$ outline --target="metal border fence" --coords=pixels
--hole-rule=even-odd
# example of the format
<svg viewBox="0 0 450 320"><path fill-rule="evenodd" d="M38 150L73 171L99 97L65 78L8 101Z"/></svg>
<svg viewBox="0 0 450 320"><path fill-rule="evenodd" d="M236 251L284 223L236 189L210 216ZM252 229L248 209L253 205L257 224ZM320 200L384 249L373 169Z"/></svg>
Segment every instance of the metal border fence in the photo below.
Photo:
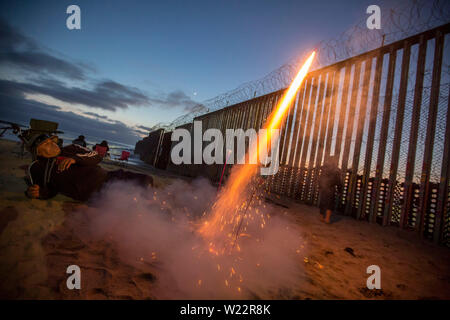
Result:
<svg viewBox="0 0 450 320"><path fill-rule="evenodd" d="M441 26L311 72L307 76L281 125L280 156L280 168L277 174L268 179L270 191L312 205L317 205L319 200L318 181L321 166L328 155L337 155L344 175L345 186L337 206L337 210L358 219L415 230L422 237L450 246L450 158L449 70L443 70L443 60L450 58L447 51L449 38L450 23ZM209 128L219 128L224 135L227 128L259 129L284 93L284 89L206 114L194 119L202 122L204 132ZM219 178L222 166L216 165L190 165L176 166L170 163L167 169L192 176L203 174L214 180ZM184 128L192 130L192 125L188 124Z"/></svg>

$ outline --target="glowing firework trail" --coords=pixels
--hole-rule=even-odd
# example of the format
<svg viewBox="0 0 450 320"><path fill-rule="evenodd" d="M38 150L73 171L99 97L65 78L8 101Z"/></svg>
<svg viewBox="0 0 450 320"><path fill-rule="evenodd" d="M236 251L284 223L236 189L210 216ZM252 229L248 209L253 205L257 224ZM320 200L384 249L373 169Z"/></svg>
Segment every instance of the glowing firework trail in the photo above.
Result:
<svg viewBox="0 0 450 320"><path fill-rule="evenodd" d="M244 218L248 221L252 213L242 209L247 208L251 205L252 197L247 202L247 187L258 168L257 165L245 164L233 170L229 179L229 183L222 191L212 208L212 212L208 220L204 221L199 231L204 237L214 241L210 241L210 252L217 254L224 253L227 246L234 247L234 234L240 232L240 227ZM257 151L248 153L252 158L247 163L256 163L259 151L259 146L266 144L269 140L273 129L277 128L281 122L290 104L293 100L298 89L306 76L315 55L314 51L307 59L278 105L268 118L263 128L267 129L267 135L263 135L256 144L250 146L249 151ZM265 224L264 214L254 214L262 218L261 229Z"/></svg>
<svg viewBox="0 0 450 320"><path fill-rule="evenodd" d="M223 177L226 167L228 158L231 153L231 150L227 150L227 155L225 159L225 161L221 175L221 176L219 181L218 190L220 190L221 184Z"/></svg>

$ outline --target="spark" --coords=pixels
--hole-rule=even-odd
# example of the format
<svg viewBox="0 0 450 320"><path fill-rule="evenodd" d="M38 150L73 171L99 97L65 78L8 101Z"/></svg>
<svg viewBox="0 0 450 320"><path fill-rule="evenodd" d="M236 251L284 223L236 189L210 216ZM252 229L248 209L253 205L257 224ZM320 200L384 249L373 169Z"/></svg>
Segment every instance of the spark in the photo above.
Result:
<svg viewBox="0 0 450 320"><path fill-rule="evenodd" d="M221 189L218 198L212 206L210 215L203 214L204 220L198 224L197 232L209 243L207 252L214 256L235 253L235 262L243 261L241 248L237 241L240 236L251 238L249 232L240 232L247 230L250 221L254 225L264 229L270 216L260 211L255 205L262 204L258 192L262 192L260 185L264 185L256 175L258 165L245 164L234 169L228 180L228 184ZM248 163L257 163L260 145L267 145L272 135L273 129L277 129L286 116L286 112L293 101L300 86L305 78L315 56L314 51L302 66L288 89L274 110L269 116L262 128L267 129L267 134L262 135L258 141L249 146L248 157ZM231 265L229 277L232 280L236 274L236 270ZM225 286L230 287L229 280L225 279ZM221 271L222 267L217 263L217 271ZM239 274L239 281L243 283L243 277ZM254 181L253 188L247 187ZM228 270L227 266L223 266L223 270ZM237 287L237 291L241 292L241 287ZM260 267L260 263L256 263L256 267ZM270 194L266 188L266 195ZM156 200L156 191L153 198ZM199 199L195 195L194 200ZM197 284L201 285L201 279ZM261 240L256 238L257 243ZM263 203L263 208L267 207Z"/></svg>

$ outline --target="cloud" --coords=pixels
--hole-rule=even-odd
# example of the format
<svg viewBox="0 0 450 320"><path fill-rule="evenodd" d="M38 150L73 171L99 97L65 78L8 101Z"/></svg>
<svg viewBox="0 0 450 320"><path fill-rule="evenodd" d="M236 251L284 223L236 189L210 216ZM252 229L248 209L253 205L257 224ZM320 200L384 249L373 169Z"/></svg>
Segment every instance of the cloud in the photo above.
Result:
<svg viewBox="0 0 450 320"><path fill-rule="evenodd" d="M97 117L95 118L106 119L104 120L110 119L106 116L97 114L98 113L88 112L83 112L83 114L90 116Z"/></svg>
<svg viewBox="0 0 450 320"><path fill-rule="evenodd" d="M7 72L0 76L0 92L2 93L0 103L2 118L17 118L27 122L30 117L44 118L58 122L69 131L84 132L91 135L104 136L102 132L118 141L134 144L142 135L147 135L149 131L157 129L158 125L151 127L141 126L132 128L119 121L114 120L101 114L101 110L113 111L124 110L132 106L151 107L162 109L180 108L191 114L206 108L192 99L181 90L176 90L166 94L148 94L135 87L126 85L109 79L100 79L92 72L93 68L81 62L72 62L47 49L0 18L0 62L3 66L7 66ZM99 112L85 111L81 114L65 111L60 107L33 100L35 95L47 96L65 103L82 106L99 110Z"/></svg>
<svg viewBox="0 0 450 320"><path fill-rule="evenodd" d="M98 83L91 89L86 89L75 87L69 87L57 81L46 80L44 81L39 81L35 84L27 83L14 82L13 86L25 93L34 94L40 94L47 95L62 101L73 104L81 104L90 107L113 111L120 109L126 109L131 105L146 105L150 103L149 99L136 88L126 87L112 81L107 81ZM116 86L117 90L110 90L109 86Z"/></svg>
<svg viewBox="0 0 450 320"><path fill-rule="evenodd" d="M197 102L193 100L181 90L176 90L166 95L162 98L151 98L151 101L156 104L158 104L168 108L182 107L186 111L193 111L197 108L202 105Z"/></svg>
<svg viewBox="0 0 450 320"><path fill-rule="evenodd" d="M35 101L25 99L19 96L14 96L0 95L0 119L19 123L20 124L27 125L30 118L43 119L58 122L60 130L71 132L77 134L87 134L92 137L97 137L101 139L116 141L128 144L133 145L140 139L141 131L131 127L120 121L108 119L103 116L96 118L89 117L69 111L63 111L60 107L45 104Z"/></svg>
<svg viewBox="0 0 450 320"><path fill-rule="evenodd" d="M137 88L119 83L108 79L102 80L92 78L88 72L92 71L84 64L71 62L49 53L33 40L8 24L0 18L0 37L2 41L0 45L0 62L20 69L36 76L36 78L26 83L17 83L14 89L29 93L44 94L68 103L81 104L90 107L113 111L120 109L126 109L130 106L142 106L162 108L181 108L187 111L192 111L199 107L199 103L193 100L181 90L176 90L167 94L149 96ZM90 85L86 88L67 86L64 82L54 79L55 75L68 81L81 80Z"/></svg>
<svg viewBox="0 0 450 320"><path fill-rule="evenodd" d="M138 125L137 127L138 129L142 129L148 131L150 131L154 129L152 128L141 125Z"/></svg>
<svg viewBox="0 0 450 320"><path fill-rule="evenodd" d="M2 39L0 47L0 62L18 67L27 71L31 71L41 74L43 73L54 74L78 80L82 80L86 79L86 66L80 63L73 63L47 53L35 42L31 39L25 36L5 22L4 20L0 19L0 39Z"/></svg>

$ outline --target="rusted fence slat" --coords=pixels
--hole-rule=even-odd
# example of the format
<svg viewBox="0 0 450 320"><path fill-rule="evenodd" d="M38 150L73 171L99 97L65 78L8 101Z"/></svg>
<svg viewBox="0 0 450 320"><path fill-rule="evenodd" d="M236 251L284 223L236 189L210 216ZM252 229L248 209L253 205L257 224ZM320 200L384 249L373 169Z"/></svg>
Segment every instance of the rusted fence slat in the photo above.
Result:
<svg viewBox="0 0 450 320"><path fill-rule="evenodd" d="M297 167L295 165L296 155L298 146L300 120L303 115L305 110L304 107L304 101L305 92L307 87L306 83L307 79L306 78L299 91L299 96L297 104L297 111L295 116L293 129L293 133L291 147L291 151L289 157L288 163L287 163L290 167L289 187L287 192L289 196L292 196L294 191L294 185L296 184L297 174L296 176L297 171Z"/></svg>
<svg viewBox="0 0 450 320"><path fill-rule="evenodd" d="M363 132L366 116L367 105L367 101L369 90L369 84L372 65L372 58L365 61L365 65L363 82L361 92L361 96L359 108L359 115L357 128L357 132L355 144L352 164L351 168L351 172L347 189L347 202L345 211L348 216L352 213L352 209L353 203L355 199L356 193L356 186L357 178L360 156L360 152L362 144ZM359 198L361 201L361 192ZM359 203L358 208L360 207L361 203Z"/></svg>
<svg viewBox="0 0 450 320"><path fill-rule="evenodd" d="M306 94L309 90L310 86L310 78L304 81L307 82L303 87L303 94L299 98L296 117L293 132L293 150L290 155L290 160L289 158L288 164L293 167L296 167L296 164L298 151L301 147L298 142L302 139L302 134L301 130L303 127L303 122L306 115L307 109L306 104L307 98Z"/></svg>
<svg viewBox="0 0 450 320"><path fill-rule="evenodd" d="M436 219L433 239L436 244L444 240L443 237L443 228L444 222L446 218L446 208L449 204L447 203L448 199L448 195L450 191L450 87L449 89L448 104L446 121L445 138L443 154L442 163L441 179L440 180L438 197L437 202L437 206Z"/></svg>
<svg viewBox="0 0 450 320"><path fill-rule="evenodd" d="M340 158L342 140L344 125L345 117L346 115L347 103L343 103L347 101L349 86L350 79L351 73L351 63L348 63L345 67L345 72L344 81L342 89L342 93L340 101L340 113L339 117L338 124L336 139L335 150L334 154Z"/></svg>
<svg viewBox="0 0 450 320"><path fill-rule="evenodd" d="M381 187L387 140L389 125L391 108L393 87L395 71L396 57L396 50L391 50L389 57L389 63L384 103L382 125L381 129L376 168L375 179L373 185L375 193L372 197L370 214L369 221L375 222L380 204L379 200L381 192L380 186Z"/></svg>
<svg viewBox="0 0 450 320"><path fill-rule="evenodd" d="M319 85L317 77L312 85L312 92L309 101L308 106L309 110L305 133L304 144L301 159L300 165L302 181L300 187L301 200L305 200L305 193L306 186L304 177L306 168L306 160L311 137L312 122L313 116L315 112L316 102L316 96Z"/></svg>
<svg viewBox="0 0 450 320"><path fill-rule="evenodd" d="M285 116L282 120L282 129L280 133L280 147L279 156L280 162L279 160L280 166L283 162L283 156L286 157L285 153L287 153L287 150L286 150L289 145L289 143L285 141L287 140L289 136L288 132L290 128L291 112L293 112L295 105L296 104L291 103L288 108L287 116Z"/></svg>
<svg viewBox="0 0 450 320"><path fill-rule="evenodd" d="M438 108L438 104L442 63L444 37L442 32L438 29L436 32L434 56L430 100L426 135L422 169L421 182L419 197L419 206L417 214L418 227L417 229L423 237L424 219L428 209L427 201L430 194L430 179L432 156L433 151L436 127L436 120Z"/></svg>
<svg viewBox="0 0 450 320"><path fill-rule="evenodd" d="M402 60L400 84L398 101L397 106L397 111L394 136L391 159L389 177L389 182L386 196L385 207L383 218L383 225L390 224L393 207L393 198L395 189L397 186L397 175L398 165L402 135L406 97L410 59L410 47L409 43L405 41L405 44L403 49Z"/></svg>
<svg viewBox="0 0 450 320"><path fill-rule="evenodd" d="M353 82L350 100L349 103L349 109L348 113L347 124L346 137L345 137L342 161L342 170L344 174L347 170L350 153L351 147L351 140L353 136L355 115L356 110L357 106L357 97L359 88L361 67L362 62L358 62L355 66L353 77ZM348 194L347 192L346 198L348 198Z"/></svg>
<svg viewBox="0 0 450 320"><path fill-rule="evenodd" d="M288 151L290 145L291 133L293 125L293 119L295 111L297 106L296 102L297 94L290 105L290 106L287 118L286 119L286 129L284 132L285 137L286 135L284 146L284 150L281 159L280 164L286 164Z"/></svg>
<svg viewBox="0 0 450 320"><path fill-rule="evenodd" d="M375 134L377 117L379 104L379 98L381 83L381 77L383 62L383 54L380 52L376 58L376 62L374 80L374 88L373 88L371 105L370 109L368 134L367 138L366 149L364 164L364 168L362 180L362 186L361 190L362 196L362 202L358 209L357 214L357 219L359 219L363 216L366 217L366 210L371 206L367 203L372 197L368 194L369 188L369 183L372 159L374 141L375 139ZM373 190L373 184L371 190Z"/></svg>
<svg viewBox="0 0 450 320"><path fill-rule="evenodd" d="M416 151L417 147L419 123L421 110L423 87L425 66L427 46L427 39L423 36L421 36L419 44L419 50L417 62L413 104L413 109L412 113L407 157L404 187L404 204L401 212L400 221L400 225L403 229L407 225L409 216L412 213L413 207L412 203L413 199L413 178L415 167Z"/></svg>
<svg viewBox="0 0 450 320"><path fill-rule="evenodd" d="M326 74L322 74L320 78L320 84L317 103L316 104L316 109L314 123L314 128L312 136L311 150L309 155L308 164L308 171L307 178L305 186L306 192L306 196L305 200L309 202L313 201L312 186L311 182L315 174L315 162L317 146L317 142L318 138L320 121L323 113L323 97L325 90L325 86L326 80L325 78Z"/></svg>
<svg viewBox="0 0 450 320"><path fill-rule="evenodd" d="M340 70L336 70L333 74L333 81L331 87L332 92L330 98L330 110L329 123L326 135L326 141L324 151L325 157L325 161L331 153L331 145L333 137L334 130L335 124L335 118L338 93Z"/></svg>
<svg viewBox="0 0 450 320"><path fill-rule="evenodd" d="M315 168L315 174L312 182L313 188L312 186L313 191L312 191L314 198L318 191L318 178L320 173L320 169L322 164L322 160L324 153L325 137L327 128L329 127L329 122L328 124L330 109L331 101L332 87L334 83L334 72L329 72L327 76L326 86L326 90L324 104L324 109L322 115L320 132L319 136L318 149Z"/></svg>
<svg viewBox="0 0 450 320"><path fill-rule="evenodd" d="M295 156L295 162L293 162L293 166L297 166L297 179L293 185L292 193L295 198L298 195L302 178L303 169L301 166L301 158L303 147L303 143L305 136L305 132L307 122L306 122L309 112L311 111L309 105L311 97L311 94L313 90L313 86L314 78L308 78L308 82L307 85L304 99L303 104L303 109L298 136L297 150Z"/></svg>

